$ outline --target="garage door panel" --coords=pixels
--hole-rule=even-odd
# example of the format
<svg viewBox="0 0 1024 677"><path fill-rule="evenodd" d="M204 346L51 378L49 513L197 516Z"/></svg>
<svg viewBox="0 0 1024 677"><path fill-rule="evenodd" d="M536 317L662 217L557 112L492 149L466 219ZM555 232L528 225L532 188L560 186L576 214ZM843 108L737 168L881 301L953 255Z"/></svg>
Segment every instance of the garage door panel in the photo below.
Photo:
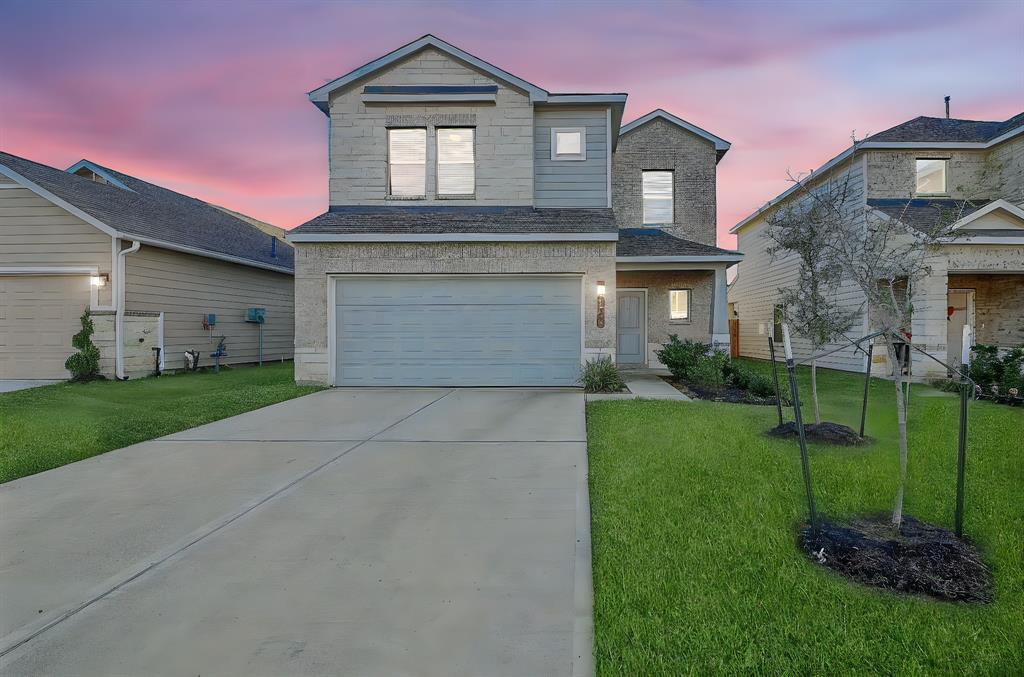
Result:
<svg viewBox="0 0 1024 677"><path fill-rule="evenodd" d="M337 384L342 385L575 385L579 374L581 340L579 278L403 278L340 279L336 288Z"/></svg>

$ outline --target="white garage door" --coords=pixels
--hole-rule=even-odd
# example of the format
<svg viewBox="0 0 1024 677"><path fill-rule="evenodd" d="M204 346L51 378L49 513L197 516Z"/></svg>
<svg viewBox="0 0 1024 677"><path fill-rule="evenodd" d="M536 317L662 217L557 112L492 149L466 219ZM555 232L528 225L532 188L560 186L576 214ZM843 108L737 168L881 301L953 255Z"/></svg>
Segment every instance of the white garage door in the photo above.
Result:
<svg viewBox="0 0 1024 677"><path fill-rule="evenodd" d="M475 277L397 276L365 278L340 278L335 282L336 338L335 384L346 386L577 386L581 353L581 282L579 277Z"/></svg>
<svg viewBox="0 0 1024 677"><path fill-rule="evenodd" d="M65 359L76 350L71 345L71 337L81 329L79 317L90 302L89 276L85 275L53 276L20 276L0 276L0 379L62 379L70 376L64 368Z"/></svg>

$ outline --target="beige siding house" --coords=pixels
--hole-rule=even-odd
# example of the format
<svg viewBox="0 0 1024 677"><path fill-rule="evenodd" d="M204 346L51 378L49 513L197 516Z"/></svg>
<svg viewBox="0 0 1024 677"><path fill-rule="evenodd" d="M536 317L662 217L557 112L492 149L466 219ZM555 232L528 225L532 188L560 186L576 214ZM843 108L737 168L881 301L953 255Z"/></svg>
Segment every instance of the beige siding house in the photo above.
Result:
<svg viewBox="0 0 1024 677"><path fill-rule="evenodd" d="M1024 345L1024 112L1005 121L981 121L920 117L871 136L816 171L809 183L849 175L855 188L848 205L866 218L898 218L910 227L926 230L950 213L957 213L956 231L959 235L938 247L931 258L931 273L917 292L911 334L913 343L946 363L955 364L965 359L964 346L987 344L1006 348ZM768 256L764 219L777 208L803 198L790 189L733 228L745 256L728 296L739 324L739 354L749 357L768 358L767 336L772 334L779 289L794 286L797 277L795 260ZM866 355L847 348L828 357L822 364L839 369L863 371ZM922 379L946 376L944 368L918 354L912 366L912 377ZM864 298L850 284L839 293L849 308L861 308ZM892 373L884 352L875 351L872 368L878 374ZM870 332L869 318L863 317L850 336L860 336ZM794 348L799 356L809 355L809 345L797 341Z"/></svg>
<svg viewBox="0 0 1024 677"><path fill-rule="evenodd" d="M0 152L0 380L57 380L69 377L63 363L73 351L70 337L80 329L79 317L87 307L92 313L96 332L93 339L101 351L101 371L108 377L139 377L155 372L158 356L163 370L184 369L186 351L200 352L200 365L212 363L209 355L224 336L227 348L224 364L254 362L259 359L259 325L246 321L248 307L264 307L263 358L269 360L291 359L293 338L293 250L275 235L224 210L85 160L64 171ZM206 328L203 322L211 314L217 315L214 327Z"/></svg>
<svg viewBox="0 0 1024 677"><path fill-rule="evenodd" d="M741 255L715 247L715 167L730 145L715 135L659 110L622 126L625 93L556 94L543 89L429 34L309 92L309 98L329 119L329 209L288 233L296 249L295 361L297 381L347 386L527 385L576 386L582 364L601 356L638 367L656 365L654 353L672 332L710 342L727 343L725 269Z"/></svg>

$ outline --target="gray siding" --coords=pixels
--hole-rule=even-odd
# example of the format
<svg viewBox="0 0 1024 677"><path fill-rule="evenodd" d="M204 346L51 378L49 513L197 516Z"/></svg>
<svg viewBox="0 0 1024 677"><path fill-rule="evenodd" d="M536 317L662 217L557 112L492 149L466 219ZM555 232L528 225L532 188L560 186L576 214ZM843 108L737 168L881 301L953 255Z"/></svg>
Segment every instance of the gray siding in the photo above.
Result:
<svg viewBox="0 0 1024 677"><path fill-rule="evenodd" d="M534 121L535 193L535 207L608 207L607 183L608 179L608 133L607 110L603 108L573 109L560 108L556 110L536 110ZM551 128L584 127L586 131L586 161L551 161Z"/></svg>
<svg viewBox="0 0 1024 677"><path fill-rule="evenodd" d="M202 316L211 313L217 314L217 325L213 332L215 337L226 336L229 356L224 363L243 363L256 361L258 354L258 326L245 322L246 309L251 306L266 307L267 322L264 327L264 360L275 360L292 358L294 325L293 306L293 276L166 250L144 246L141 250L126 257L126 310L164 312L165 368L170 369L184 368L184 350L196 350L202 353L201 364L211 364L209 354L216 346L216 339L211 340L210 333L202 328Z"/></svg>

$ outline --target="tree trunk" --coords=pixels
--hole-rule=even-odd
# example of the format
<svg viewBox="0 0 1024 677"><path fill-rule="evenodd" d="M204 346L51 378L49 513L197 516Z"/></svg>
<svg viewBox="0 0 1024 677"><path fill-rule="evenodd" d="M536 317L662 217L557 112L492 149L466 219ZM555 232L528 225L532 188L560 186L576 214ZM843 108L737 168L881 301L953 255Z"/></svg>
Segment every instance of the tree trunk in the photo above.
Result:
<svg viewBox="0 0 1024 677"><path fill-rule="evenodd" d="M811 365L811 379L812 397L814 408L815 423L818 424L822 423L820 412L816 376L816 360L812 360Z"/></svg>
<svg viewBox="0 0 1024 677"><path fill-rule="evenodd" d="M892 523L898 531L901 526L903 515L904 488L907 474L908 458L907 423L906 408L903 389L902 365L891 337L886 337L886 344L891 362L894 366L894 381L896 392L896 398L899 438L900 467L897 492L892 517Z"/></svg>

